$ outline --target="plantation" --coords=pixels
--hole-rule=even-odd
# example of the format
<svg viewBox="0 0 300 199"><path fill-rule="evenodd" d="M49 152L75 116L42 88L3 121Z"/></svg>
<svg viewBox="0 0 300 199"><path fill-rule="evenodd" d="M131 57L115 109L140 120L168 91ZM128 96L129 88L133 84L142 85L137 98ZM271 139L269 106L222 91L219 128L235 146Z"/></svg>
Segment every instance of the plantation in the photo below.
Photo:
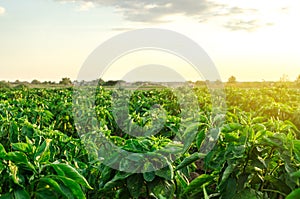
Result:
<svg viewBox="0 0 300 199"><path fill-rule="evenodd" d="M169 88L130 90L97 88L94 94L94 88L86 88L82 90L71 88L27 88L3 89L0 94L0 198L170 198L237 198L241 199L262 198L300 198L300 103L300 89L277 87L245 89L229 87L224 89L226 98L224 105L221 99L211 96L211 91L203 87L193 87L193 95L184 86L176 91Z"/></svg>

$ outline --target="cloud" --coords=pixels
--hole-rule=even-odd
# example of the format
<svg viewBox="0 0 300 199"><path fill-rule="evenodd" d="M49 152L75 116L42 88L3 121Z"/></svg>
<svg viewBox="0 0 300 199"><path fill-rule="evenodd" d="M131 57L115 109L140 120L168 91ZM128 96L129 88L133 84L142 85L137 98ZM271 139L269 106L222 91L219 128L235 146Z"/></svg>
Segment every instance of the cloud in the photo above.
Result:
<svg viewBox="0 0 300 199"><path fill-rule="evenodd" d="M230 21L234 18L245 15L252 16L257 10L255 9L243 8L222 3L217 3L216 0L158 0L154 1L150 0L87 0L89 1L81 0L57 0L55 1L72 2L80 2L80 7L79 11L87 10L96 6L106 7L110 7L114 8L115 12L123 16L124 19L128 21L149 24L165 23L172 21L172 16L180 16L192 18L200 23L203 23L215 18L222 18L224 26L230 30L246 29L253 30L255 25L254 21L258 20L253 17L246 22L238 22Z"/></svg>
<svg viewBox="0 0 300 199"><path fill-rule="evenodd" d="M246 20L234 20L227 22L224 26L224 27L229 29L233 31L242 30L248 31L249 32L254 31L260 27L258 23L258 21L254 20L244 21Z"/></svg>
<svg viewBox="0 0 300 199"><path fill-rule="evenodd" d="M6 12L5 8L0 6L0 15L2 15Z"/></svg>
<svg viewBox="0 0 300 199"><path fill-rule="evenodd" d="M81 2L79 6L77 7L76 11L87 11L95 7L95 4L91 1L83 1L85 2Z"/></svg>

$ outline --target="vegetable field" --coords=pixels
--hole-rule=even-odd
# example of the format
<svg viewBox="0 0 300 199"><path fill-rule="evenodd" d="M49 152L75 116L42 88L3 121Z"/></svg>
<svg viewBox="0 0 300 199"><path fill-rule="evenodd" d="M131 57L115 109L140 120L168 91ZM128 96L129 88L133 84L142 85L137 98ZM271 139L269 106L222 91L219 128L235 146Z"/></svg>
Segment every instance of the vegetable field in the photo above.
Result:
<svg viewBox="0 0 300 199"><path fill-rule="evenodd" d="M226 110L220 114L214 114L210 91L206 88L200 87L192 88L197 97L198 113L184 112L179 99L170 88L165 88L129 91L120 89L109 89L98 87L96 92L92 110L88 104L80 103L84 96L73 99L78 93L72 88L40 89L24 88L0 90L0 198L155 198L219 198L226 199L236 198L240 199L269 198L275 199L288 198L300 198L300 89L288 88L281 87L248 89L236 88L225 88L226 100ZM185 92L184 88L180 88L184 100L190 100L189 92ZM197 123L188 121L190 116L198 119ZM123 101L124 95L129 103L125 106ZM152 161L146 161L144 156L150 157ZM125 156L124 152L130 152L130 156ZM88 116L95 115L94 121Z"/></svg>

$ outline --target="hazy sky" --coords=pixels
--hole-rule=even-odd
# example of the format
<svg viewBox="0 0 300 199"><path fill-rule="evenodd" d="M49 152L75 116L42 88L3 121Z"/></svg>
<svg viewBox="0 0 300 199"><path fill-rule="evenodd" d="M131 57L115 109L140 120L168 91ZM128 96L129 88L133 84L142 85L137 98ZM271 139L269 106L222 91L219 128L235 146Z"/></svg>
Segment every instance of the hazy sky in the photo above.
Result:
<svg viewBox="0 0 300 199"><path fill-rule="evenodd" d="M236 76L238 81L248 81L279 80L283 74L287 74L290 80L295 80L300 73L300 27L299 23L300 15L300 1L296 0L209 0L159 0L155 1L145 0L30 0L23 1L18 0L0 0L0 79L15 81L16 79L30 81L34 79L58 81L63 77L69 77L74 80L77 76L81 66L92 51L103 42L112 37L125 31L143 28L161 28L175 31L184 35L195 41L206 51L217 67L223 81L227 81L228 77L232 75ZM159 75L167 72L163 68ZM143 70L137 70L139 75ZM118 73L118 70L112 72Z"/></svg>

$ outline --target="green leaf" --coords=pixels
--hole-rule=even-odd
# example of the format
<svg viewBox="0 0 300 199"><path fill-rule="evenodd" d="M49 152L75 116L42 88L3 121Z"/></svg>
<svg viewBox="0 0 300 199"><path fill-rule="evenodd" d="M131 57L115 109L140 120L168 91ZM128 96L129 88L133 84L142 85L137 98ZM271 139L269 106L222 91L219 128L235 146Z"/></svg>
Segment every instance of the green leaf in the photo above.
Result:
<svg viewBox="0 0 300 199"><path fill-rule="evenodd" d="M7 159L12 161L17 164L24 163L22 164L26 164L28 163L28 159L26 155L22 152L17 151L15 152L11 152L7 153Z"/></svg>
<svg viewBox="0 0 300 199"><path fill-rule="evenodd" d="M173 181L168 181L161 178L156 178L151 182L147 183L148 189L150 193L151 196L155 198L166 198L171 199L175 198L174 195L175 189L175 185Z"/></svg>
<svg viewBox="0 0 300 199"><path fill-rule="evenodd" d="M67 194L66 196L65 194L58 183L53 179L48 177L44 177L40 179L39 182L42 182L50 186L50 188L51 188L57 192L58 193L67 198Z"/></svg>
<svg viewBox="0 0 300 199"><path fill-rule="evenodd" d="M143 173L143 178L144 176L145 181L150 182L154 180L155 176L155 172L153 171L149 172L147 172Z"/></svg>
<svg viewBox="0 0 300 199"><path fill-rule="evenodd" d="M7 154L5 149L1 143L0 144L0 158L5 158L6 154Z"/></svg>
<svg viewBox="0 0 300 199"><path fill-rule="evenodd" d="M186 176L182 173L180 171L176 171L176 173L175 178L178 179L178 180L183 188L185 189L188 185L189 182Z"/></svg>
<svg viewBox="0 0 300 199"><path fill-rule="evenodd" d="M251 189L245 189L236 194L234 196L232 199L258 199L258 197L255 190Z"/></svg>
<svg viewBox="0 0 300 199"><path fill-rule="evenodd" d="M196 138L196 145L199 150L200 148L202 143L205 138L205 130L201 130L198 134Z"/></svg>
<svg viewBox="0 0 300 199"><path fill-rule="evenodd" d="M206 136L204 140L201 145L200 149L200 153L201 152L205 154L210 152L213 148L217 142L220 134L220 129L218 128L213 128L209 130L206 134Z"/></svg>
<svg viewBox="0 0 300 199"><path fill-rule="evenodd" d="M111 181L116 181L125 179L132 175L133 175L133 173L129 173L120 171L119 170Z"/></svg>
<svg viewBox="0 0 300 199"><path fill-rule="evenodd" d="M28 161L28 159L26 155L23 152L17 151L13 152L11 152L7 153L6 159L11 160L11 161L18 165L26 165L29 169L34 171L35 173L36 171L36 170L32 163Z"/></svg>
<svg viewBox="0 0 300 199"><path fill-rule="evenodd" d="M74 180L76 182L90 189L93 189L89 184L85 178L75 169L69 165L60 163L53 163L51 165L57 173L59 176L63 176Z"/></svg>
<svg viewBox="0 0 300 199"><path fill-rule="evenodd" d="M300 188L296 189L289 194L286 198L287 199L293 199L300 198Z"/></svg>
<svg viewBox="0 0 300 199"><path fill-rule="evenodd" d="M238 123L228 123L230 124L226 124L222 126L222 132L227 133L232 132L238 130L242 128L242 125Z"/></svg>
<svg viewBox="0 0 300 199"><path fill-rule="evenodd" d="M177 166L175 170L179 170L185 167L198 160L205 157L206 155L207 154L200 153L196 153L198 152L194 153L190 156L186 158Z"/></svg>
<svg viewBox="0 0 300 199"><path fill-rule="evenodd" d="M220 181L219 187L222 187L229 177L230 175L234 170L236 166L237 165L231 164L227 166L222 176L221 183Z"/></svg>
<svg viewBox="0 0 300 199"><path fill-rule="evenodd" d="M1 194L0 199L13 199L13 193L7 193L2 195Z"/></svg>
<svg viewBox="0 0 300 199"><path fill-rule="evenodd" d="M12 163L12 164L9 165L10 174L12 179L14 183L20 185L22 187L23 187L21 179L19 178L18 171L19 170L17 166Z"/></svg>
<svg viewBox="0 0 300 199"><path fill-rule="evenodd" d="M11 123L9 129L9 135L10 141L11 143L15 143L19 141L19 137L18 126L16 122L14 121L12 122Z"/></svg>
<svg viewBox="0 0 300 199"><path fill-rule="evenodd" d="M167 180L172 180L174 176L174 171L172 165L168 162L167 161L167 166L159 170L157 170L155 171L155 175L156 175L163 178Z"/></svg>
<svg viewBox="0 0 300 199"><path fill-rule="evenodd" d="M140 195L143 185L143 179L141 175L140 174L137 174L133 175L127 178L127 187L130 193L133 198L138 198Z"/></svg>
<svg viewBox="0 0 300 199"><path fill-rule="evenodd" d="M233 178L228 178L226 181L224 188L225 189L221 189L222 197L223 198L231 198L236 194L237 188L237 184L235 179Z"/></svg>
<svg viewBox="0 0 300 199"><path fill-rule="evenodd" d="M293 177L300 178L300 170L296 172L290 174L292 178Z"/></svg>
<svg viewBox="0 0 300 199"><path fill-rule="evenodd" d="M86 198L81 188L78 183L71 179L64 176L56 176L57 180L61 181L72 193L74 197L80 199L84 199Z"/></svg>
<svg viewBox="0 0 300 199"><path fill-rule="evenodd" d="M50 156L50 152L49 147L52 140L50 139L46 139L42 144L42 145L37 148L37 152L35 154L34 159L39 162L41 163L46 162L49 160Z"/></svg>
<svg viewBox="0 0 300 199"><path fill-rule="evenodd" d="M191 125L187 127L183 135L184 145L183 149L183 153L189 149L191 145L195 138L198 131L199 125L198 123Z"/></svg>
<svg viewBox="0 0 300 199"><path fill-rule="evenodd" d="M143 174L144 179L148 182L154 181L153 180L155 177L155 169L152 164L151 162L146 162L144 166L144 170L145 172Z"/></svg>
<svg viewBox="0 0 300 199"><path fill-rule="evenodd" d="M191 182L185 189L184 192L185 195L190 195L198 193L202 191L202 189L198 189L205 184L210 182L212 181L214 177L210 175L206 174L203 174L199 176L192 181Z"/></svg>
<svg viewBox="0 0 300 199"><path fill-rule="evenodd" d="M102 188L105 184L105 183L111 179L111 174L113 170L111 170L113 169L107 166L105 166L101 172L101 176L100 179L101 179L99 187ZM117 172L117 174L115 176L119 174Z"/></svg>
<svg viewBox="0 0 300 199"><path fill-rule="evenodd" d="M12 143L12 146L13 150L21 151L27 153L33 152L32 151L32 146L26 143Z"/></svg>
<svg viewBox="0 0 300 199"><path fill-rule="evenodd" d="M22 189L23 190L20 190L14 191L14 198L17 199L30 199L30 197L27 191Z"/></svg>
<svg viewBox="0 0 300 199"><path fill-rule="evenodd" d="M206 190L205 186L203 186L204 199L209 199L209 197Z"/></svg>

